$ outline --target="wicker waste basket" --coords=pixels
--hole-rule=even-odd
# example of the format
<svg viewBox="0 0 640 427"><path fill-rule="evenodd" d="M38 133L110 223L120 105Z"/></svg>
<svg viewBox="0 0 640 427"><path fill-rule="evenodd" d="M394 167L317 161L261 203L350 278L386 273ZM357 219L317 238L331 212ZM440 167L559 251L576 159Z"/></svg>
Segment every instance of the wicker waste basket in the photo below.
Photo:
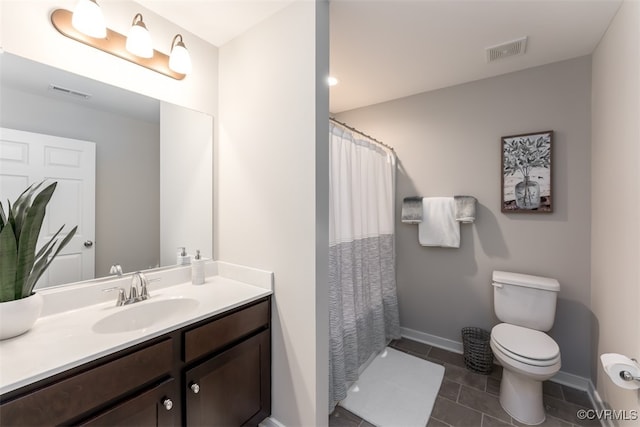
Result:
<svg viewBox="0 0 640 427"><path fill-rule="evenodd" d="M480 328L474 327L464 327L461 331L465 366L473 372L487 375L491 373L493 366L493 354L490 345L490 332Z"/></svg>

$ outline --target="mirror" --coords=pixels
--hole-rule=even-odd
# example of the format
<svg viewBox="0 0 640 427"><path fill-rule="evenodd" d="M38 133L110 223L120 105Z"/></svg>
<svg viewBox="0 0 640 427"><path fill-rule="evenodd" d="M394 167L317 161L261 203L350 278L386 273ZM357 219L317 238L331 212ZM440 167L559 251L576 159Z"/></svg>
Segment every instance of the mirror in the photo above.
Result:
<svg viewBox="0 0 640 427"><path fill-rule="evenodd" d="M120 264L125 272L168 266L176 263L177 246L186 246L190 254L199 248L205 257L212 257L212 192L203 191L197 202L205 207L203 213L194 219L172 222L180 210L175 208L194 201L180 200L181 192L176 190L194 180L200 181L211 172L212 162L205 159L199 167L192 167L192 159L178 158L182 156L202 156L203 147L211 147L213 139L213 118L205 114L167 103L4 52L0 56L0 127L91 142L95 143L95 235L92 248L95 258L95 278L108 276L111 264ZM10 198L7 189L0 186L0 196L4 202ZM188 146L200 147L197 153L189 152ZM160 208L163 197L171 202ZM180 178L183 182L166 182L168 176L171 181ZM199 131L193 132L193 126L199 126Z"/></svg>

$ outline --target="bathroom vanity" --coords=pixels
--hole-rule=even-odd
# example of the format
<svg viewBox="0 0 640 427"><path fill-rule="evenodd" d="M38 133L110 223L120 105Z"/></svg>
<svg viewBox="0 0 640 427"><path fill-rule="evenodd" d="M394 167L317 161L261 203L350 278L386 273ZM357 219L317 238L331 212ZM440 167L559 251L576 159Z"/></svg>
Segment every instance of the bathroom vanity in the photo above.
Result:
<svg viewBox="0 0 640 427"><path fill-rule="evenodd" d="M104 426L125 425L148 426L256 425L270 414L271 362L271 290L219 276L213 276L201 287L185 283L157 290L150 303L186 299L199 301L197 307L141 329L130 323L112 324L116 332L102 330L95 327L110 316L121 320L121 314L144 302L114 308L109 302L55 314L39 320L33 330L23 336L0 342L1 374L0 418L3 426L68 425ZM9 364L20 370L19 365L41 360L40 366L30 370L28 374L12 373ZM59 327L71 324L76 325L63 329ZM136 308L136 314L145 312ZM25 359L18 358L20 352Z"/></svg>

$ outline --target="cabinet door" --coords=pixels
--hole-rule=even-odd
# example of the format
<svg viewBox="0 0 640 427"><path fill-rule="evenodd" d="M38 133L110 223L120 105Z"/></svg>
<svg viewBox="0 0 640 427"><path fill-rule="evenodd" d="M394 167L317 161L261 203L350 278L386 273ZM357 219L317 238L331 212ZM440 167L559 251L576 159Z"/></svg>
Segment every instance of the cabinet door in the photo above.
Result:
<svg viewBox="0 0 640 427"><path fill-rule="evenodd" d="M270 414L270 389L271 385L270 362L270 331L267 330L247 340L185 372L186 400L186 426L230 426L256 425Z"/></svg>
<svg viewBox="0 0 640 427"><path fill-rule="evenodd" d="M132 426L141 427L164 426L178 426L180 418L179 397L176 392L173 378L147 391L130 398L119 404L80 424L82 426L98 427L103 426Z"/></svg>

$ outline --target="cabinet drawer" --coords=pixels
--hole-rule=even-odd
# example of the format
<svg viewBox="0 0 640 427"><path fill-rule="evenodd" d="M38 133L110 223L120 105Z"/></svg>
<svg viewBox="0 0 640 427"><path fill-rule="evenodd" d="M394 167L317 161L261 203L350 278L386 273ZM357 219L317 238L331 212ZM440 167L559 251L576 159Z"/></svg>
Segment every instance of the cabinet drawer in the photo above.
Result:
<svg viewBox="0 0 640 427"><path fill-rule="evenodd" d="M168 339L50 385L0 405L0 417L3 425L58 425L74 419L105 403L113 400L139 387L170 373L172 365L173 353L172 339Z"/></svg>
<svg viewBox="0 0 640 427"><path fill-rule="evenodd" d="M234 341L269 324L269 305L267 300L252 306L186 332L184 335L184 354L185 362L190 362L206 354L213 352Z"/></svg>

